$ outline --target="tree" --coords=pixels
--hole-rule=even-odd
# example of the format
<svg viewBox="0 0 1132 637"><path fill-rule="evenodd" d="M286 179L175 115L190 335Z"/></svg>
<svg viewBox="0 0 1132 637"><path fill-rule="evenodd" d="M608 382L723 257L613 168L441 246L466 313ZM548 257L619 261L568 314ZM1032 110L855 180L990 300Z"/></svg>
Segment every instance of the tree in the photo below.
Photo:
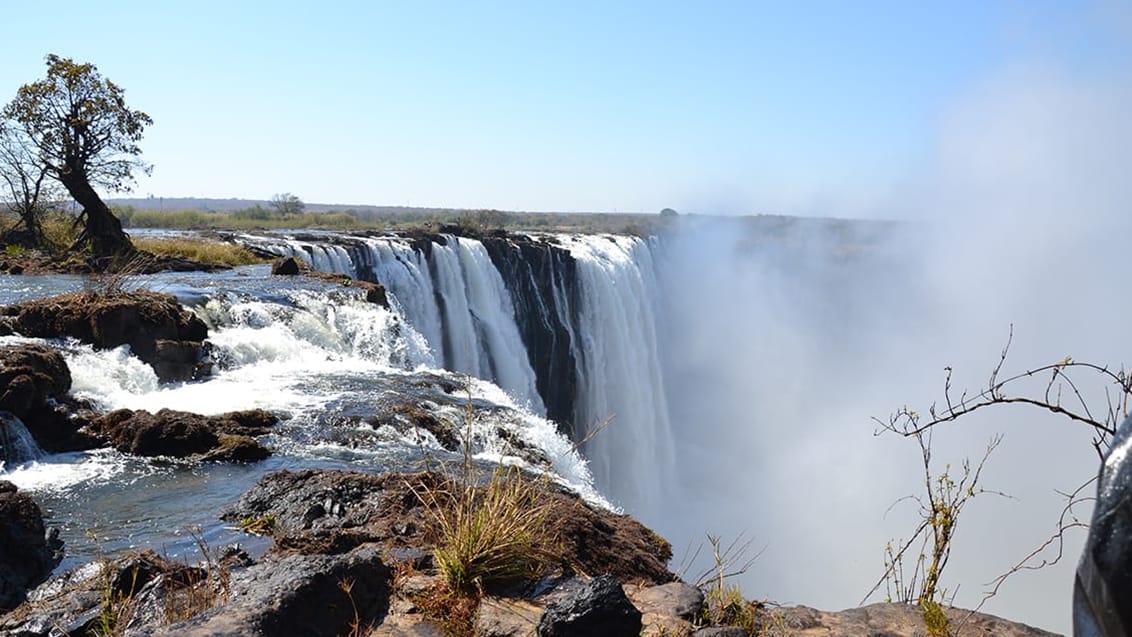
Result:
<svg viewBox="0 0 1132 637"><path fill-rule="evenodd" d="M3 116L19 125L47 174L60 182L82 208L83 231L72 248L88 247L98 257L133 253L134 249L121 224L95 190L98 186L114 191L128 191L134 179L135 170L148 174L150 167L139 159L141 152L138 143L152 119L144 112L129 109L125 103L123 89L101 76L96 66L51 54L46 57L47 78L20 87L15 98L4 109Z"/></svg>
<svg viewBox="0 0 1132 637"><path fill-rule="evenodd" d="M17 227L22 224L26 233L26 244L33 246L43 244L42 217L58 194L52 186L53 182L49 181L46 168L39 162L22 131L8 122L0 121L0 185L2 192L0 199L6 201L6 207L20 219Z"/></svg>
<svg viewBox="0 0 1132 637"><path fill-rule="evenodd" d="M282 216L296 216L302 214L306 206L299 197L290 193L281 193L273 196L270 202L271 207L275 210Z"/></svg>

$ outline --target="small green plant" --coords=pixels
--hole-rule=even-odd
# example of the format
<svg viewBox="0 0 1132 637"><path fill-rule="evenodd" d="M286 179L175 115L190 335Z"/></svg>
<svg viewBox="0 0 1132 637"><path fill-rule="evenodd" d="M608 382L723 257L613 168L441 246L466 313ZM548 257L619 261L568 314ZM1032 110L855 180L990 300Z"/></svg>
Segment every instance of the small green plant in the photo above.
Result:
<svg viewBox="0 0 1132 637"><path fill-rule="evenodd" d="M708 534L707 540L712 552L713 565L696 580L696 584L704 593L704 605L695 622L702 626L733 626L741 628L749 635L755 634L762 605L756 602L746 600L739 585L727 582L730 578L743 574L752 566L759 554L746 558L751 544L751 539L744 539L742 533L724 548L720 536Z"/></svg>
<svg viewBox="0 0 1132 637"><path fill-rule="evenodd" d="M239 524L240 529L244 534L263 536L271 535L277 524L277 517L273 514L266 514L268 515L255 517L250 516L242 519Z"/></svg>
<svg viewBox="0 0 1132 637"><path fill-rule="evenodd" d="M26 252L26 248L24 246L15 244L6 245L4 251L6 256L13 257L19 257L23 256Z"/></svg>
<svg viewBox="0 0 1132 637"><path fill-rule="evenodd" d="M985 490L979 486L981 472L990 455L1003 439L996 435L988 445L980 462L973 469L968 460L963 461L961 477L957 483L951 474L951 466L947 465L942 473L933 476L930 431L913 435L921 449L926 497L909 496L899 501L910 499L918 503L920 522L910 539L896 547L890 542L885 549L885 573L865 599L885 585L889 602L916 603L920 609L931 637L945 637L948 633L948 621L941 604L948 601L947 591L940 586L941 578L949 560L956 527L963 508L976 496L986 493L1004 494ZM904 557L918 542L921 547L910 576L904 573Z"/></svg>

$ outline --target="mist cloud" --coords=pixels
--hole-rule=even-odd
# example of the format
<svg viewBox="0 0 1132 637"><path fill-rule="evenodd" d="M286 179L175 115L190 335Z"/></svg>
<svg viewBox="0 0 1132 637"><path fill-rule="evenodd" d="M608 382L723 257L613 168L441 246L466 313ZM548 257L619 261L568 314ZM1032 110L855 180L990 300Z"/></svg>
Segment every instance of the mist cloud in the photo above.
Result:
<svg viewBox="0 0 1132 637"><path fill-rule="evenodd" d="M1132 344L1123 329L1131 308L1124 278L1130 224L1132 132L1126 115L1132 107L1126 76L1077 77L1063 70L1019 67L986 80L947 111L931 163L916 170L885 208L900 211L905 224L857 266L830 258L837 239L806 229L786 243L736 251L743 232L736 221L690 227L669 245L664 281L669 293L668 383L680 463L675 472L688 491L657 526L680 549L711 531L733 537L744 529L767 549L743 582L747 595L829 608L853 607L881 574L883 545L914 530L914 505L884 511L897 498L923 490L915 441L875 435L870 416L882 416L905 403L922 411L942 396L943 366L954 366L956 387L981 389L1013 323L1015 334L1008 368L1016 371L1071 356L1101 363L1132 362ZM958 591L956 603L974 607L987 583L1053 532L1062 501L1054 489L1070 490L1097 472L1088 429L1033 409L1003 407L939 429L934 441L939 466L979 456L993 433L1005 433L1005 442L988 463L983 484L1015 498L977 497L962 518L945 585ZM983 610L1056 630L1068 631L1072 574L1084 535L1075 535L1060 566L1015 577ZM1093 387L1089 399L1104 400Z"/></svg>

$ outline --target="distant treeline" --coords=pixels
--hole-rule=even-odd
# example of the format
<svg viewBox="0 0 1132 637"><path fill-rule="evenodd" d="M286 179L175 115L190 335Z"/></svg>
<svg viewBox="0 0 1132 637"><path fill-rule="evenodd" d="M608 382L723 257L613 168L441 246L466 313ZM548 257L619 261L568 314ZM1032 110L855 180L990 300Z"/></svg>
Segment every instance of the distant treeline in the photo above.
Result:
<svg viewBox="0 0 1132 637"><path fill-rule="evenodd" d="M111 207L124 226L130 228L193 229L224 229L247 230L262 229L399 230L445 226L457 226L472 231L517 230L559 232L611 232L643 235L656 233L671 220L672 215L612 213L544 213L479 210L409 209L386 210L375 208L346 208L331 212L286 212L276 207L257 204L241 209L222 211L188 209L162 210L115 202Z"/></svg>

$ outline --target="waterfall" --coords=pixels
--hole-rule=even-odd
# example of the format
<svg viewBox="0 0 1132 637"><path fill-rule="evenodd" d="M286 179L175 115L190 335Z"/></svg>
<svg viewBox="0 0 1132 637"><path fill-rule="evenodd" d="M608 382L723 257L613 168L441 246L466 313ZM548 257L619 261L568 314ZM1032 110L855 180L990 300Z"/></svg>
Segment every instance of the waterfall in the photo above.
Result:
<svg viewBox="0 0 1132 637"><path fill-rule="evenodd" d="M302 257L318 268L385 284L397 309L424 338L441 367L492 381L534 412L551 417L576 440L588 439L584 448L596 479L612 500L648 521L665 491L666 468L673 466L674 450L659 350L659 287L654 260L657 243L635 237L608 235L565 235L475 239L444 234L412 239L398 236L364 237L326 234L326 240L276 239L258 246L281 255Z"/></svg>
<svg viewBox="0 0 1132 637"><path fill-rule="evenodd" d="M528 356L517 326L515 310L506 286L482 243L475 239L438 234L435 241L414 242L399 237L359 238L326 234L327 242L290 239L267 239L245 235L239 238L278 255L302 258L316 269L382 283L389 291L397 308L424 338L442 367L492 381L501 387L520 404L541 415L546 412ZM334 239L346 241L346 245L330 243Z"/></svg>
<svg viewBox="0 0 1132 637"><path fill-rule="evenodd" d="M0 411L0 457L3 461L4 468L17 464L41 459L45 454L40 448L22 421L12 413L5 411Z"/></svg>
<svg viewBox="0 0 1132 637"><path fill-rule="evenodd" d="M596 480L615 503L624 505L647 522L658 517L661 496L666 492L666 478L674 460L674 448L658 348L658 287L653 259L653 245L637 237L608 236L561 236L560 240L576 259L578 283L581 292L574 323L575 342L574 357L578 370L579 390L575 408L575 426L593 436L583 447ZM603 430L593 430L605 422Z"/></svg>

